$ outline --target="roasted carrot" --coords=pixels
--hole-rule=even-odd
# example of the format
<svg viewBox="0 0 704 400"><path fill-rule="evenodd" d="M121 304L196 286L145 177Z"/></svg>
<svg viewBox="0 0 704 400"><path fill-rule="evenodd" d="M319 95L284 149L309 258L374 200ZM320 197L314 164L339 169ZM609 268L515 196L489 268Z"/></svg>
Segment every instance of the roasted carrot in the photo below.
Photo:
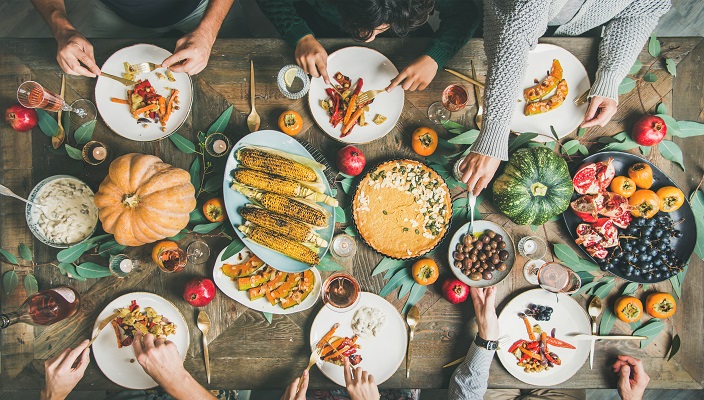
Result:
<svg viewBox="0 0 704 400"><path fill-rule="evenodd" d="M165 122L167 122L173 110L173 104L176 99L179 92L177 89L172 89L172 92L170 97L169 97L166 109L166 113L164 115L162 119Z"/></svg>
<svg viewBox="0 0 704 400"><path fill-rule="evenodd" d="M323 348L334 334L336 330L339 326L339 323L335 323L329 331L322 337L318 343L317 342L316 348Z"/></svg>
<svg viewBox="0 0 704 400"><path fill-rule="evenodd" d="M572 345L568 343L558 339L551 337L547 337L546 340L547 343L556 347L566 348L570 349L574 349L576 348Z"/></svg>
<svg viewBox="0 0 704 400"><path fill-rule="evenodd" d="M166 101L163 96L159 96L158 100L159 108L159 115L160 119L163 118L166 112Z"/></svg>
<svg viewBox="0 0 704 400"><path fill-rule="evenodd" d="M535 335L528 319L524 316L522 318L525 324L530 341L535 341L536 339Z"/></svg>
<svg viewBox="0 0 704 400"><path fill-rule="evenodd" d="M533 352L523 347L519 347L519 350L530 357L535 359L539 361L542 361L542 357L540 355Z"/></svg>
<svg viewBox="0 0 704 400"><path fill-rule="evenodd" d="M334 356L338 355L340 354L337 349L344 342L345 338L340 338L334 341L327 346L333 348L321 358L324 360L327 360ZM326 350L326 348L323 349Z"/></svg>
<svg viewBox="0 0 704 400"><path fill-rule="evenodd" d="M158 109L160 105L156 104L150 104L146 106L136 110L131 113L135 116L141 115L142 113L154 111Z"/></svg>
<svg viewBox="0 0 704 400"><path fill-rule="evenodd" d="M343 126L347 124L349 121L355 110L357 98L357 94L353 94L350 99L348 105L345 115L343 119Z"/></svg>
<svg viewBox="0 0 704 400"><path fill-rule="evenodd" d="M342 137L346 136L357 121L362 113L364 112L364 108L361 106L359 106L350 119L343 127L341 137Z"/></svg>
<svg viewBox="0 0 704 400"><path fill-rule="evenodd" d="M127 100L123 99L115 98L116 97L111 97L110 100L112 102L122 104L129 105L129 103Z"/></svg>

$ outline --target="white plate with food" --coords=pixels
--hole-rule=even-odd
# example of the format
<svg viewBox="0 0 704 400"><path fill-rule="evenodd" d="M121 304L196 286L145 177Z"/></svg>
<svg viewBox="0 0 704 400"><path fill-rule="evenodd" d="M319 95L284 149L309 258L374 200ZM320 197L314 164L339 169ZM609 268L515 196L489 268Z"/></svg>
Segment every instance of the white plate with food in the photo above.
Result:
<svg viewBox="0 0 704 400"><path fill-rule="evenodd" d="M590 347L590 341L580 341L570 338L576 334L590 334L590 320L584 309L569 295L552 293L541 289L533 289L522 293L511 300L504 308L499 316L500 334L510 337L510 343L502 349L496 350L499 359L508 372L521 381L536 386L545 387L557 385L569 379L584 366L589 355ZM537 320L532 316L526 316L532 328L537 324L550 337L554 328L554 338L567 343L576 348L572 349L548 343L548 351L558 356L561 364L540 371L526 372L526 366L519 366L517 357L509 351L511 344L521 339L529 341L526 324L519 314L524 312L532 305L536 307L541 306L552 309L549 321ZM540 340L540 335L535 333L536 339Z"/></svg>
<svg viewBox="0 0 704 400"><path fill-rule="evenodd" d="M57 248L64 248L84 242L90 238L96 230L98 222L98 209L93 200L94 192L86 183L74 177L67 175L55 175L41 181L33 188L28 197L29 201L45 206L45 212L28 203L25 209L26 220L29 228L36 238L46 245Z"/></svg>
<svg viewBox="0 0 704 400"><path fill-rule="evenodd" d="M556 45L540 43L528 55L527 67L525 75L520 87L519 97L513 113L510 127L513 132L534 132L542 134L533 140L537 141L546 142L555 140L549 127L553 126L559 138L566 136L575 130L582 122L588 107L588 102L577 107L573 101L591 87L587 72L582 63L569 51ZM568 93L561 105L556 108L546 112L534 115L525 115L526 100L524 96L524 90L534 86L548 76L548 72L553 64L553 60L558 60L562 70L562 78L567 83ZM557 90L552 90L543 97L543 101L549 99Z"/></svg>
<svg viewBox="0 0 704 400"><path fill-rule="evenodd" d="M249 240L238 228L246 222L240 213L243 208L252 204L251 200L243 194L232 188L233 180L233 172L240 163L234 156L240 148L247 146L254 146L262 149L279 151L314 162L314 158L310 154L296 139L277 131L269 130L263 130L248 134L234 145L226 163L223 184L224 200L227 213L230 222L239 236L244 240L249 249L262 259L265 263L285 272L302 272L313 266L303 262L295 260L283 254ZM322 258L327 251L333 235L335 222L334 213L334 207L321 202L312 205L328 216L326 227L317 230L316 234L325 241L328 245L318 247L318 257ZM324 188L323 193L328 196L332 196L332 192L321 168L315 167L314 171L318 176L318 184Z"/></svg>
<svg viewBox="0 0 704 400"><path fill-rule="evenodd" d="M274 291L272 298L277 298L276 303L272 305L266 294L254 289L250 295L249 288L239 290L238 277L257 277L257 273L262 271L267 267L264 263L245 246L241 251L225 260L221 260L225 248L217 257L213 270L213 278L216 285L225 295L249 308L262 312L274 314L290 314L305 310L313 306L320 297L321 285L321 275L315 267L298 274L312 274L314 281L310 284L301 278L294 286L285 288L290 291L286 294ZM281 283L277 288L281 287L289 277L282 277L278 279ZM267 282L257 283L257 287L261 288L272 280L270 278ZM256 296L256 300L252 300L250 296ZM233 276L228 276L226 272ZM251 280L247 283L251 285Z"/></svg>
<svg viewBox="0 0 704 400"><path fill-rule="evenodd" d="M164 68L158 68L151 72L136 75L133 80L148 80L155 92L163 98L165 110L170 110L168 119L163 126L161 122L156 122L161 111L156 109L154 115L145 117L143 113L139 115L139 119L134 117L130 109L130 105L120 101L128 102L128 90L133 91L137 86L126 86L115 80L102 76L98 77L95 88L95 98L96 106L106 125L114 132L128 139L138 141L155 141L168 136L177 130L184 124L191 109L193 97L193 91L191 79L188 74L168 71ZM173 53L162 48L149 44L137 44L119 50L109 57L100 70L122 78L126 71L124 63L137 64L150 62L159 65ZM129 98L130 102L136 107L140 104L146 105L146 102L130 101L137 98ZM173 99L169 109L169 100L176 93Z"/></svg>
<svg viewBox="0 0 704 400"><path fill-rule="evenodd" d="M364 326L370 328L365 331L376 331L376 335L369 333L361 333L355 343L360 346L356 351L355 355L361 356L361 361L357 365L373 375L376 383L380 384L386 381L397 371L405 357L407 341L406 324L395 307L383 298L375 294L367 292L361 292L359 301L351 310L343 312L334 311L331 307L326 306L322 308L313 321L310 331L310 344L312 351L337 322L339 325L328 342L335 343L335 338L352 338L355 334L353 327L353 321L357 322L358 331ZM343 367L331 362L321 360L316 364L323 374L337 384L344 387L345 383ZM372 321L358 320L362 315L359 310L367 315L382 316Z"/></svg>
<svg viewBox="0 0 704 400"><path fill-rule="evenodd" d="M335 127L331 122L331 117L320 103L330 98L325 89L340 85L334 76L338 72L350 79L352 89L361 77L363 81L360 93L370 90L381 90L386 88L399 72L392 62L386 56L375 50L364 47L355 46L340 49L329 55L327 69L330 79L330 85L326 84L322 78L312 78L308 99L309 107L316 123L324 132L334 139L347 143L366 143L383 137L394 128L401 114L404 104L404 91L400 86L395 88L392 92L379 94L369 106L369 110L364 112L365 126L355 125L349 134L343 136L342 131L344 123L340 122ZM382 116L376 122L384 118L383 122L377 123L373 121L378 116ZM344 93L343 89L338 93Z"/></svg>
<svg viewBox="0 0 704 400"><path fill-rule="evenodd" d="M515 250L512 238L508 232L499 225L493 222L484 220L475 220L473 227L473 232L476 242L471 244L472 250L465 250L464 236L468 231L470 223L466 223L457 230L451 239L448 251L448 261L452 271L457 278L469 286L480 287L487 287L495 285L502 281L510 272L515 261ZM484 260L479 259L487 246L492 247L492 242L496 242L496 248L485 254L493 254ZM457 268L456 261L464 263L464 259L469 259L467 267ZM463 244L463 252L458 252L457 244ZM482 250L477 248L482 240L488 243L481 243ZM494 264L491 260L495 258L499 261ZM477 247L476 255L471 252ZM494 232L494 237L491 237L490 231ZM462 269L469 271L466 275ZM489 239L482 239L485 235ZM478 256L475 261L474 256ZM486 261L486 265L481 263Z"/></svg>
<svg viewBox="0 0 704 400"><path fill-rule="evenodd" d="M125 339L130 336L121 330L118 339L118 329L115 325L124 326L129 323L123 320L121 325L116 318L114 324L110 324L101 331L92 346L92 352L97 364L106 377L118 385L132 389L148 389L157 386L156 382L147 374L136 360L131 341ZM146 308L151 307L157 315L162 316L163 330L169 330L165 326L172 322L175 333L167 335L165 339L174 343L177 347L179 354L185 359L189 344L189 329L183 316L173 303L155 294L146 292L135 292L123 295L110 302L100 313L95 321L92 335L95 335L98 325L106 318L118 309L129 308L134 300L140 308L141 314L146 315Z"/></svg>

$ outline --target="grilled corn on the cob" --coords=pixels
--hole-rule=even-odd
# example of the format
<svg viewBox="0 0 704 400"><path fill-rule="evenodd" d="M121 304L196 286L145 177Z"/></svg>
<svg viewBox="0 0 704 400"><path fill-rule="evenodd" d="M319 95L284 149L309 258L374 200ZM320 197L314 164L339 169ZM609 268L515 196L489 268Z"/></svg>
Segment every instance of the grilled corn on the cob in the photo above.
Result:
<svg viewBox="0 0 704 400"><path fill-rule="evenodd" d="M257 207L243 207L239 212L242 217L247 221L286 236L298 242L306 242L319 247L326 247L328 243L323 239L306 224L293 218L273 212L269 210Z"/></svg>
<svg viewBox="0 0 704 400"><path fill-rule="evenodd" d="M255 148L249 147L241 147L236 154L236 158L244 167L295 180L310 182L315 182L318 177L313 169L297 162L276 154Z"/></svg>
<svg viewBox="0 0 704 400"><path fill-rule="evenodd" d="M250 199L255 200L265 208L274 212L291 217L320 228L328 226L328 216L324 211L306 203L273 193L265 192L245 186L234 181L231 188L238 191Z"/></svg>
<svg viewBox="0 0 704 400"><path fill-rule="evenodd" d="M324 194L313 190L305 186L298 182L268 174L264 172L243 168L238 168L233 171L233 179L244 185L267 191L287 196L304 198L319 202L323 202L335 208L338 204L337 200Z"/></svg>
<svg viewBox="0 0 704 400"><path fill-rule="evenodd" d="M237 228L254 242L278 252L298 261L311 265L315 265L319 263L320 259L317 253L304 245L277 233L261 227L252 224L250 225L242 225Z"/></svg>

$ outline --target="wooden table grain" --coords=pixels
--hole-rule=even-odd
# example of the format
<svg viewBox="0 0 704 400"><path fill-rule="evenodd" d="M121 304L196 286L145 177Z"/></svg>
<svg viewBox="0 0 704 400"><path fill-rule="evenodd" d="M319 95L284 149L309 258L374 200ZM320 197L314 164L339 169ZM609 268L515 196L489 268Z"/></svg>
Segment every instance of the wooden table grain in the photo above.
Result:
<svg viewBox="0 0 704 400"><path fill-rule="evenodd" d="M192 341L184 364L200 383L206 384L199 333L195 325L197 311L180 298L184 282L194 275L210 275L214 260L173 275L163 274L149 261L149 246L131 251L142 260L143 268L122 281L111 277L83 282L67 279L52 265L14 267L20 276L32 273L38 278L40 290L67 283L81 291L82 308L76 317L42 329L20 324L0 332L1 357L0 390L36 389L43 385L43 361L68 346L75 346L90 335L95 318L105 305L118 295L141 290L152 291L170 300L187 316ZM193 110L179 134L194 140L199 130L205 130L231 104L237 109L224 132L235 141L247 133L245 117L249 110L249 59L255 61L258 111L262 117L262 129L275 128L278 115L285 109L298 110L305 118L304 132L299 137L315 145L330 161L341 146L314 125L306 99L290 101L279 92L275 83L278 69L293 62L293 51L281 40L217 40L207 68L193 79L195 92ZM213 320L210 342L212 388L281 388L294 379L307 364L309 325L321 306L320 302L310 310L286 316L274 316L271 325L258 313L218 293L216 300L204 308ZM693 255L677 313L673 318L683 342L680 353L668 362L664 357L669 345L671 325L648 347L640 350L634 341L598 343L593 371L585 364L573 378L560 386L572 388L615 388L615 377L609 369L617 354L626 353L642 359L651 378L650 388L701 389L704 384L704 319L703 262ZM652 67L659 80L642 88L640 98L635 90L620 98L619 112L606 127L587 130L585 141L627 130L644 109L651 112L661 100L677 119L704 121L704 40L700 38L660 38L664 52L677 63L677 78L670 77L660 61ZM408 380L402 367L382 387L409 388L447 388L452 371L440 366L465 354L469 344L468 321L472 316L471 302L455 306L441 299L439 283L431 287L419 303L422 319L413 342L414 372ZM95 190L104 176L108 165L94 168L50 151L50 140L35 128L32 133L15 133L5 124L0 124L0 182L23 196L42 178L64 172L86 180ZM59 90L61 72L55 60L56 44L53 40L0 40L0 108L15 102L16 87L24 80L35 79L54 92ZM410 151L410 135L417 126L430 125L425 109L439 98L444 87L459 80L440 71L426 91L406 93L405 109L395 129L386 137L370 144L360 145L371 165L392 157L419 158ZM34 239L25 223L23 203L2 196L0 200L0 247L14 252L20 243L28 243L38 263L53 261L57 252ZM687 174L654 151L648 158L667 172L688 194L697 186L704 172L704 140L698 139L674 139L684 149ZM100 120L93 136L118 153L139 152L154 154L186 170L194 157L179 152L169 140L147 143L131 142L111 133ZM370 272L382 258L358 240L358 251L353 261L339 262L357 277L364 290L378 293L384 283L379 275L371 277ZM424 39L378 39L366 45L382 52L401 68L417 56L416 50L428 44ZM566 48L584 63L592 78L596 69L598 40L589 38L552 38L543 40ZM480 79L484 80L486 65L482 39L473 39L446 65L450 68L467 73L470 59L474 61ZM499 286L498 303L500 308L513 296L528 288L519 266ZM118 390L92 362L77 389L90 390ZM82 97L93 98L94 80L70 75L67 79L67 101ZM490 388L526 388L496 361L491 365ZM113 51L134 44L134 40L93 40L97 63L102 64ZM480 208L485 218L505 226L516 238L531 233L530 227L518 227L484 203ZM551 222L537 232L552 242L570 243L577 252L561 222ZM26 297L21 284L11 295L2 294L2 312L13 311ZM310 387L321 388L336 386L313 367ZM321 40L328 51L359 44L348 40ZM228 243L225 239L210 240L215 254ZM631 333L629 326L617 321L613 333ZM625 283L620 280L606 302L609 306ZM395 292L386 297L400 310L403 304ZM444 256L437 256L444 276L450 275ZM153 43L172 50L175 41L159 40ZM644 49L639 58L647 65L653 60ZM669 281L654 286L671 292ZM2 274L14 266L2 262ZM576 299L585 306L588 297L581 296ZM350 201L340 196L345 207ZM517 267L526 261L518 257ZM186 245L193 237L181 240Z"/></svg>

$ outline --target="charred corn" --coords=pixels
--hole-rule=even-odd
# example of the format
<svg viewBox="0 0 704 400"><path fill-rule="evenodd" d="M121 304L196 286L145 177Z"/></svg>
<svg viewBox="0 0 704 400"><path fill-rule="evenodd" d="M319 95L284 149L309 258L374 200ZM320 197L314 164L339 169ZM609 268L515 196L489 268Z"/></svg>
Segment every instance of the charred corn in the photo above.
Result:
<svg viewBox="0 0 704 400"><path fill-rule="evenodd" d="M237 228L246 235L250 239L256 243L283 254L293 259L311 265L319 264L320 260L316 252L305 246L273 231L252 224L250 225L242 225Z"/></svg>
<svg viewBox="0 0 704 400"><path fill-rule="evenodd" d="M240 215L247 221L286 236L298 242L306 242L319 247L326 247L328 243L312 230L309 225L290 217L273 212L269 210L257 207L245 207L240 210Z"/></svg>
<svg viewBox="0 0 704 400"><path fill-rule="evenodd" d="M304 198L318 202L323 202L334 207L338 205L337 200L322 193L313 190L305 186L298 182L268 174L264 172L243 168L238 168L233 171L233 178L239 183L269 192L280 194L286 196Z"/></svg>
<svg viewBox="0 0 704 400"><path fill-rule="evenodd" d="M249 198L258 202L265 208L274 212L288 216L318 227L326 227L328 224L328 218L325 212L305 203L276 194L262 191L245 186L234 181L231 187Z"/></svg>
<svg viewBox="0 0 704 400"><path fill-rule="evenodd" d="M244 167L299 181L314 182L318 179L317 175L313 169L302 164L282 156L258 149L249 147L243 147L238 150L236 154L236 158Z"/></svg>

